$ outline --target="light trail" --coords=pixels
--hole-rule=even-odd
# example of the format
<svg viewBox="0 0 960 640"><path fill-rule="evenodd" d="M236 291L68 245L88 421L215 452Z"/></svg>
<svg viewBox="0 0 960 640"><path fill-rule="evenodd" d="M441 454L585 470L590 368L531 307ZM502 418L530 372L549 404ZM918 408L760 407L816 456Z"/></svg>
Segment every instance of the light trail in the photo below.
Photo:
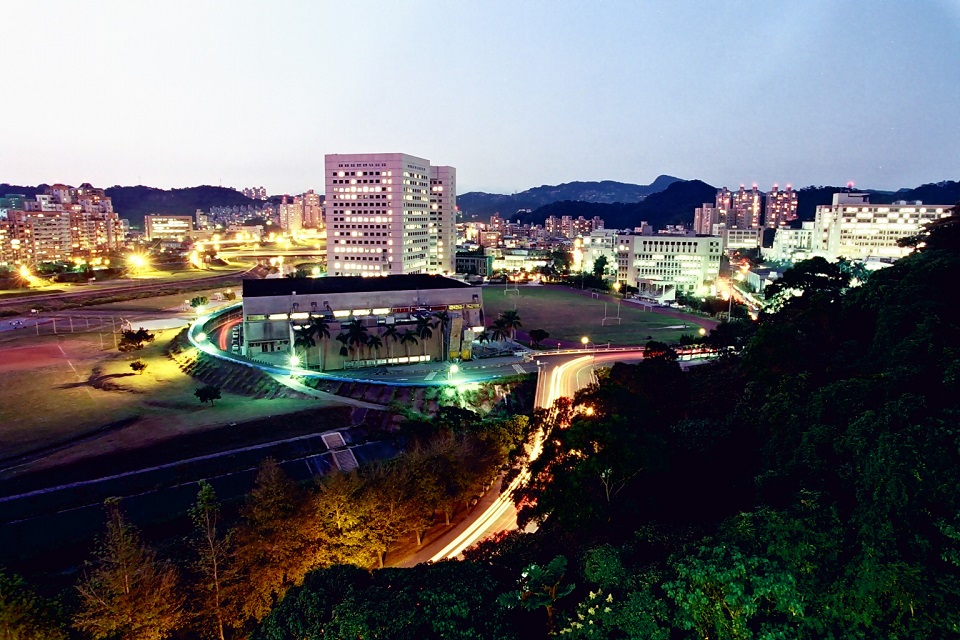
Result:
<svg viewBox="0 0 960 640"><path fill-rule="evenodd" d="M458 557L467 549L489 535L494 524L515 507L511 494L530 479L529 463L498 497L465 530L430 559L434 562ZM551 369L548 396L539 400L540 408L550 408L556 399L564 395L563 380L569 369L591 362L592 356L587 355L567 362ZM529 456L531 462L539 456L542 450L542 435L538 433Z"/></svg>

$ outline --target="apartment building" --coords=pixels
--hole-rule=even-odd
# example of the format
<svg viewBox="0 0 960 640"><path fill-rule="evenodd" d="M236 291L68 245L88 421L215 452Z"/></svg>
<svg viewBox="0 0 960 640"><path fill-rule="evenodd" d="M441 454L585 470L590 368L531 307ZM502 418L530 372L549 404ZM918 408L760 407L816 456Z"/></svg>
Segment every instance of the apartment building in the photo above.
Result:
<svg viewBox="0 0 960 640"><path fill-rule="evenodd" d="M798 205L797 194L788 183L785 190L779 189L777 184L765 195L764 218L764 227L775 229L784 227L797 218L797 209Z"/></svg>

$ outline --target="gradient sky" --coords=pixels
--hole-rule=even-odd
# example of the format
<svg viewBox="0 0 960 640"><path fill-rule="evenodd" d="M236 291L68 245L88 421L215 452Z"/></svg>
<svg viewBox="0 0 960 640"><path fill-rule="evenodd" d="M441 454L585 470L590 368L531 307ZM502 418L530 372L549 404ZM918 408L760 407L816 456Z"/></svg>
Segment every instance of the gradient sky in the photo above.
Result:
<svg viewBox="0 0 960 640"><path fill-rule="evenodd" d="M318 0L299 2L183 2L7 0L0 7L0 75L5 96L0 106L0 183L90 182L98 186L145 184L164 188L211 184L238 187L264 185L271 194L323 188L323 154L401 151L458 167L459 193L476 190L507 193L545 184L606 179L646 184L662 173L724 185L842 184L851 180L865 188L898 188L960 177L960 0L733 2L652 1Z"/></svg>

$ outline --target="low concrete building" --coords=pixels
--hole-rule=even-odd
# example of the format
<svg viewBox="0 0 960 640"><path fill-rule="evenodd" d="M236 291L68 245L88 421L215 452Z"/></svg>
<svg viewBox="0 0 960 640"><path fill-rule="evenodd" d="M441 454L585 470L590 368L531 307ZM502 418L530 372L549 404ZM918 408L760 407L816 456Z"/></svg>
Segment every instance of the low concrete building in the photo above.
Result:
<svg viewBox="0 0 960 640"><path fill-rule="evenodd" d="M454 279L436 275L410 274L381 277L339 276L320 278L286 278L243 281L243 354L257 360L287 364L291 355L297 355L300 367L328 370L456 358L469 359L474 327L483 325L482 290ZM314 337L315 346L295 346L297 332L311 323L326 323L330 338ZM433 325L430 337L418 336L415 342L407 332L416 333L426 318ZM382 344L373 348L360 341L376 335ZM440 324L437 314L447 313L448 320L445 326Z"/></svg>

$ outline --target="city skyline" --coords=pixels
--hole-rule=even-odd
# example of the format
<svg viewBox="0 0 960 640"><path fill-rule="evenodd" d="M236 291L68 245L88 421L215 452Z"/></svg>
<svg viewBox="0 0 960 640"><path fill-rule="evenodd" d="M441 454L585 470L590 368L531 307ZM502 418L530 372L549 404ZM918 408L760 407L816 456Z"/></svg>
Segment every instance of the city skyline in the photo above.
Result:
<svg viewBox="0 0 960 640"><path fill-rule="evenodd" d="M0 181L21 184L89 182L99 186L144 184L164 188L211 184L239 188L263 184L271 194L298 193L322 186L325 153L408 152L458 166L460 191L507 193L578 180L614 180L645 185L662 173L721 186L758 183L763 190L788 178L794 186L855 183L861 188L892 189L957 178L960 127L951 126L960 97L960 42L953 35L960 20L960 5L947 2L869 5L845 2L747 4L709 9L666 3L577 5L573 3L457 6L422 2L393 7L361 2L343 6L288 3L276 8L178 4L157 15L147 7L56 3L2 7L0 17L9 26L8 46L19 53L0 62L11 98L0 121ZM364 24L363 37L339 25ZM43 24L43 47L35 40Z"/></svg>

